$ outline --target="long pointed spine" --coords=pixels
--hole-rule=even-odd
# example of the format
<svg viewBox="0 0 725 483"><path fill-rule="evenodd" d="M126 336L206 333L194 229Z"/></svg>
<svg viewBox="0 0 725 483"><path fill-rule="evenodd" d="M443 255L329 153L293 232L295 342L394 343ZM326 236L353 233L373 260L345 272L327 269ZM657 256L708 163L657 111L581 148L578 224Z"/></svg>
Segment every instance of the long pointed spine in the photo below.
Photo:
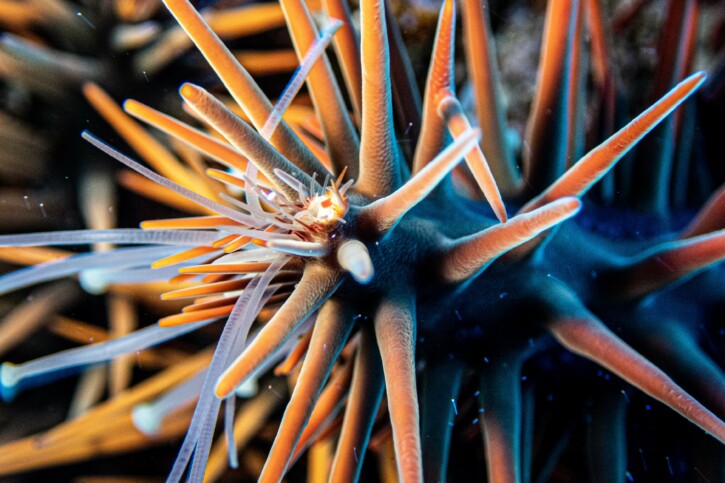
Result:
<svg viewBox="0 0 725 483"><path fill-rule="evenodd" d="M344 483L358 480L375 418L381 401L384 389L384 379L380 356L373 331L368 328L362 328L360 343L355 359L355 366L349 395L337 448L331 471L330 478L330 483Z"/></svg>
<svg viewBox="0 0 725 483"><path fill-rule="evenodd" d="M257 165L267 178L275 182L275 187L289 199L294 200L298 199L296 191L279 179L273 170L278 169L286 172L305 184L309 184L311 178L277 151L256 132L204 89L189 83L184 83L180 90L182 97L203 117L216 129L220 131L230 143L251 161Z"/></svg>
<svg viewBox="0 0 725 483"><path fill-rule="evenodd" d="M92 83L88 83L83 86L83 92L86 98L101 115L141 157L159 173L177 183L187 188L196 190L199 186L189 172L170 151L122 111L109 95L97 85ZM204 196L209 196L209 192L203 192Z"/></svg>
<svg viewBox="0 0 725 483"><path fill-rule="evenodd" d="M725 228L725 185L724 185L714 193L686 228L680 233L679 238L684 239L708 233L716 230Z"/></svg>
<svg viewBox="0 0 725 483"><path fill-rule="evenodd" d="M363 85L362 133L361 137L359 173L360 177L355 186L356 190L368 196L376 197L388 195L401 185L400 158L396 141L391 105L392 97L390 79L390 57L388 49L384 0L362 2L361 9L362 36L361 41Z"/></svg>
<svg viewBox="0 0 725 483"><path fill-rule="evenodd" d="M563 0L548 3L538 74L539 83L532 105L532 110L526 130L525 143L528 147L524 152L524 172L527 183L534 192L538 192L553 181L564 171L569 137L568 104L568 95L571 84L570 76L573 53L573 44L578 8L578 0Z"/></svg>
<svg viewBox="0 0 725 483"><path fill-rule="evenodd" d="M489 204L500 222L505 222L508 218L498 185L492 173L485 155L478 145L466 155L466 161L469 168ZM438 112L446 121L451 135L456 139L469 129L470 125L458 100L450 93L441 99L438 106Z"/></svg>
<svg viewBox="0 0 725 483"><path fill-rule="evenodd" d="M319 119L333 166L335 174L339 174L349 164L356 164L359 154L359 140L346 108L338 85L333 73L327 56L323 53L309 73L306 82ZM301 61L310 47L318 37L318 33L308 9L302 0L282 0L281 3L298 57Z"/></svg>
<svg viewBox="0 0 725 483"><path fill-rule="evenodd" d="M454 89L453 69L455 40L455 0L445 0L441 6L430 66L427 77L423 104L422 123L414 158L412 171L413 175L418 172L440 152L446 142L446 132L444 123L438 114L438 104L440 92Z"/></svg>
<svg viewBox="0 0 725 483"><path fill-rule="evenodd" d="M315 322L309 348L290 400L280 423L280 427L260 477L260 482L271 482L278 481L283 477L303 429L309 418L323 385L329 374L353 326L353 319L338 300L330 299L322 306Z"/></svg>
<svg viewBox="0 0 725 483"><path fill-rule="evenodd" d="M342 410L349 391L353 372L353 364L349 362L341 362L334 370L325 387L321 392L306 426L303 431L290 464L294 463L307 448L314 443L316 439L323 439L336 432L341 424L341 418L336 415Z"/></svg>
<svg viewBox="0 0 725 483"><path fill-rule="evenodd" d="M232 392L237 385L241 383L261 364L276 351L313 312L333 293L342 279L339 274L328 269L308 266L305 270L298 286L277 312L240 356L235 359L222 375L217 383L215 390L217 397L223 398Z"/></svg>
<svg viewBox="0 0 725 483"><path fill-rule="evenodd" d="M261 129L272 110L272 105L248 73L237 61L233 55L224 45L187 0L163 0L166 6L199 49L218 75L232 96L242 108L257 129ZM324 169L283 120L270 139L270 143L276 147L284 155L307 173L325 173Z"/></svg>
<svg viewBox="0 0 725 483"><path fill-rule="evenodd" d="M680 81L685 74L692 62L695 52L700 0L685 0L675 1L669 0L668 5L668 10L665 16L666 21L662 28L658 47L659 53L657 66L654 79L654 96L660 96L670 89L672 85Z"/></svg>
<svg viewBox="0 0 725 483"><path fill-rule="evenodd" d="M235 168L243 172L246 170L247 159L227 144L201 131L135 100L129 99L123 103L124 110L131 115L191 146L208 156L222 163Z"/></svg>
<svg viewBox="0 0 725 483"><path fill-rule="evenodd" d="M480 381L480 399L483 411L480 418L483 434L488 476L488 481L492 483L515 483L521 481L521 431L522 417L520 375L520 361L500 359L484 366Z"/></svg>
<svg viewBox="0 0 725 483"><path fill-rule="evenodd" d="M588 28L591 38L591 43L590 47L592 59L591 66L592 74L594 82L598 89L608 91L604 86L608 84L614 87L614 74L610 59L608 40L611 38L611 34L605 26L603 18L602 7L602 0L585 0L586 6L586 13Z"/></svg>
<svg viewBox="0 0 725 483"><path fill-rule="evenodd" d="M452 429L457 412L457 398L463 376L465 365L459 361L445 360L428 361L426 370L422 377L421 390L421 433L423 454L425 455L423 462L424 481L434 481L441 482L447 480L446 474L448 466Z"/></svg>
<svg viewBox="0 0 725 483"><path fill-rule="evenodd" d="M667 375L636 352L599 321L590 315L579 314L578 316L564 316L551 321L548 325L548 329L559 342L570 350L603 366L652 397L662 402L709 433L721 442L725 442L725 424L712 413L671 380Z"/></svg>
<svg viewBox="0 0 725 483"><path fill-rule="evenodd" d="M257 224L255 220L237 211L203 197L157 174L134 161L113 148L86 131L82 135L83 138L94 146L128 167L157 184L169 189L182 196L192 202L235 221L251 226L256 226Z"/></svg>
<svg viewBox="0 0 725 483"><path fill-rule="evenodd" d="M592 80L594 85L595 109L595 117L599 119L595 128L597 135L601 138L608 138L615 131L617 92L617 72L611 61L609 43L612 38L611 30L604 20L602 10L602 0L586 0L585 10L590 41L589 46ZM601 200L609 204L622 195L616 191L614 174L604 178L600 186ZM587 83L580 80L583 85Z"/></svg>
<svg viewBox="0 0 725 483"><path fill-rule="evenodd" d="M378 233L384 233L391 229L400 219L404 214L422 200L463 158L467 152L471 150L480 138L480 132L477 128L462 135L459 139L440 154L405 184L387 197L379 199L363 208L361 215L361 222L372 224Z"/></svg>
<svg viewBox="0 0 725 483"><path fill-rule="evenodd" d="M474 0L462 0L464 43L467 64L471 75L476 112L480 127L485 134L482 144L482 150L490 164L494 177L497 181L504 196L515 196L520 191L520 177L514 158L514 154L506 139L507 124L504 107L501 102L501 89L495 49L488 14L488 1Z"/></svg>
<svg viewBox="0 0 725 483"><path fill-rule="evenodd" d="M588 58L583 48L584 38L584 15L583 0L579 0L576 4L574 33L571 42L572 53L568 76L569 80L569 91L567 95L567 116L568 126L567 149L565 159L565 166L569 168L584 152L584 142L586 123L586 99L587 89L586 84L587 80Z"/></svg>
<svg viewBox="0 0 725 483"><path fill-rule="evenodd" d="M642 148L644 158L641 163L634 165L634 179L638 187L637 191L634 195L634 201L638 208L654 211L661 214L666 212L670 205L670 188L675 157L675 144L678 133L676 118L670 118L658 127ZM660 60L655 73L654 86L654 96L660 95L685 76L694 53L699 8L697 0L669 1L666 23L662 31L659 47Z"/></svg>
<svg viewBox="0 0 725 483"><path fill-rule="evenodd" d="M632 341L633 346L641 353L662 369L689 392L709 407L721 418L725 418L725 372L699 345L691 329L685 328L682 322L668 320L638 321Z"/></svg>
<svg viewBox="0 0 725 483"><path fill-rule="evenodd" d="M633 299L637 299L662 289L674 283L683 281L698 272L725 259L725 228L708 234L664 244L641 257L638 261L629 264L614 272L609 281L611 289L624 296Z"/></svg>
<svg viewBox="0 0 725 483"><path fill-rule="evenodd" d="M510 219L507 223L495 225L478 233L450 242L448 246L443 249L439 261L440 276L445 280L451 283L459 283L477 274L497 258L512 249L530 240L542 232L564 221L578 213L581 204L577 198L563 198L527 214L518 215Z"/></svg>
<svg viewBox="0 0 725 483"><path fill-rule="evenodd" d="M361 121L362 91L362 80L360 46L358 36L354 28L352 17L348 3L343 0L323 0L322 3L329 17L343 20L343 25L333 39L333 43L341 68L353 109L358 125ZM350 173L351 180L356 178L357 174Z"/></svg>
<svg viewBox="0 0 725 483"><path fill-rule="evenodd" d="M543 192L524 206L519 212L525 213L542 206L547 203L565 196L582 196L598 181L643 137L702 85L706 78L705 72L698 72L684 80L658 101L601 144L588 153Z"/></svg>
<svg viewBox="0 0 725 483"><path fill-rule="evenodd" d="M390 77L392 81L392 94L394 118L400 130L401 145L408 144L414 147L420 134L422 103L417 85L417 78L406 46L401 31L389 0L381 0L385 5L385 14L391 65ZM409 167L405 164L401 166L402 170L407 171ZM411 153L406 152L406 157Z"/></svg>
<svg viewBox="0 0 725 483"><path fill-rule="evenodd" d="M422 482L422 463L415 367L415 345L416 341L415 312L415 302L410 294L391 295L381 301L375 316L374 324L376 336L381 356L387 391L387 398L393 434L393 438L399 479L404 483Z"/></svg>

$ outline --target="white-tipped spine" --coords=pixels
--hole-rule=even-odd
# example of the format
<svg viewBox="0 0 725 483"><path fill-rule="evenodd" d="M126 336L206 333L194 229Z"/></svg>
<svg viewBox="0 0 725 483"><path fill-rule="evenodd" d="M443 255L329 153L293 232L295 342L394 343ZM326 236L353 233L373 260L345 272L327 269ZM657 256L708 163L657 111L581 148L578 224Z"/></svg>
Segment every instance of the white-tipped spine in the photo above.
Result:
<svg viewBox="0 0 725 483"><path fill-rule="evenodd" d="M337 258L338 262L342 268L349 272L356 281L361 284L366 284L370 282L374 275L374 269L373 264L366 246L361 242L357 240L348 240L341 245L337 251Z"/></svg>
<svg viewBox="0 0 725 483"><path fill-rule="evenodd" d="M25 268L0 276L0 295L33 285L74 275L84 270L93 268L100 269L107 268L124 269L147 266L157 259L170 256L178 252L179 247L159 246L152 246L148 247L135 247L116 249L112 251L95 253L87 253L71 256L67 258Z"/></svg>
<svg viewBox="0 0 725 483"><path fill-rule="evenodd" d="M237 222L256 227L260 224L254 217L243 214L224 205L218 203L194 192L158 174L143 166L114 148L97 138L88 131L84 131L81 137L97 148L138 173L156 183L177 193L191 201L201 206Z"/></svg>
<svg viewBox="0 0 725 483"><path fill-rule="evenodd" d="M20 378L18 376L17 365L8 362L4 362L0 367L0 384L4 387L9 389L13 389L20 382Z"/></svg>
<svg viewBox="0 0 725 483"><path fill-rule="evenodd" d="M0 246L44 246L75 245L97 243L130 244L143 244L176 245L180 246L199 245L209 246L220 237L217 231L181 230L151 230L129 229L106 229L104 230L77 230L9 235L0 236Z"/></svg>
<svg viewBox="0 0 725 483"><path fill-rule="evenodd" d="M90 365L109 361L125 354L140 351L186 334L212 322L212 319L176 327L166 328L155 325L144 328L123 337L95 344L68 350L16 365L4 363L0 375L3 387L12 388L26 379L75 367Z"/></svg>
<svg viewBox="0 0 725 483"><path fill-rule="evenodd" d="M86 292L95 295L99 295L105 293L110 285L117 284L145 283L157 281L164 281L169 279L178 274L179 267L188 266L189 262L159 269L147 269L143 268L139 269L118 270L110 269L98 269L94 268L83 270L79 273L79 283Z"/></svg>
<svg viewBox="0 0 725 483"><path fill-rule="evenodd" d="M206 369L199 372L190 379L172 389L161 396L150 402L135 405L132 410L132 420L135 427L140 431L149 436L157 434L165 418L183 407L191 403L199 396L206 374Z"/></svg>

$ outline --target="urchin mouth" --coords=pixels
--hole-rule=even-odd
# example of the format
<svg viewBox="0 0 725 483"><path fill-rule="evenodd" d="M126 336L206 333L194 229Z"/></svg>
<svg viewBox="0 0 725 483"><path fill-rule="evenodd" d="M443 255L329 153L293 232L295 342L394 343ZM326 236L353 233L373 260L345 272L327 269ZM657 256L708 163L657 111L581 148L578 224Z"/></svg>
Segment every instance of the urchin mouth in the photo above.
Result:
<svg viewBox="0 0 725 483"><path fill-rule="evenodd" d="M349 205L345 194L352 181L343 186L338 185L344 174L340 176L338 181L327 186L327 182L324 183L323 190L315 194L309 196L304 204L304 209L299 211L294 218L305 220L325 231L331 231L335 229L339 223L346 223L344 218L348 211Z"/></svg>

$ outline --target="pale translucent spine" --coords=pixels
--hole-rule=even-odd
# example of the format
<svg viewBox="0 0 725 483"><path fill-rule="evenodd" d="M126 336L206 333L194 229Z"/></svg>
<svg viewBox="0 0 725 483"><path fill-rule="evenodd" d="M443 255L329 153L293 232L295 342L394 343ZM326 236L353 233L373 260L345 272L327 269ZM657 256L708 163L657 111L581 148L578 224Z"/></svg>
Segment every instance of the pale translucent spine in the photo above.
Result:
<svg viewBox="0 0 725 483"><path fill-rule="evenodd" d="M274 132L280 122L285 111L292 101L301 87L308 75L310 71L329 44L335 32L342 26L342 21L335 19L330 19L327 24L323 29L319 38L311 45L295 73L286 87L283 93L260 131L260 135L268 140Z"/></svg>
<svg viewBox="0 0 725 483"><path fill-rule="evenodd" d="M157 325L150 326L136 331L126 336L96 344L68 350L21 364L16 365L8 363L2 364L0 371L0 381L5 388L13 388L26 379L75 367L106 362L125 354L143 350L181 336L209 324L213 320L209 320L170 328L163 328Z"/></svg>
<svg viewBox="0 0 725 483"><path fill-rule="evenodd" d="M185 263L159 269L152 269L144 268L124 270L116 270L115 267L107 269L98 268L94 268L83 270L79 273L78 279L81 286L87 293L98 295L106 292L109 286L115 284L126 284L145 283L157 281L165 281L173 277L178 274L178 269L190 265L189 263Z"/></svg>
<svg viewBox="0 0 725 483"><path fill-rule="evenodd" d="M197 194L150 170L98 139L87 131L83 131L82 137L97 148L133 170L160 185L172 190L199 205L235 221L252 226L258 226L257 221L253 217L241 214L237 211Z"/></svg>
<svg viewBox="0 0 725 483"><path fill-rule="evenodd" d="M218 228L227 232L242 235L261 240L266 240L295 239L297 238L290 234L277 233L248 229L237 226L219 226Z"/></svg>
<svg viewBox="0 0 725 483"><path fill-rule="evenodd" d="M117 249L109 252L89 253L72 256L67 258L21 269L0 277L0 295L33 285L74 275L86 269L95 268L109 268L120 269L147 266L154 261L174 254L179 251L179 247L154 246L152 247L137 247Z"/></svg>
<svg viewBox="0 0 725 483"><path fill-rule="evenodd" d="M238 251L221 257L213 261L212 264L225 264L240 263L259 262L270 261L279 258L280 254L270 249L260 248L255 248L253 249Z"/></svg>
<svg viewBox="0 0 725 483"><path fill-rule="evenodd" d="M219 233L215 231L185 230L152 230L130 229L105 229L103 230L77 230L9 235L0 236L0 246L51 246L105 243L120 244L142 244L185 245L210 245L219 238Z"/></svg>
<svg viewBox="0 0 725 483"><path fill-rule="evenodd" d="M214 425L221 401L214 394L214 387L218 379L239 349L245 347L247 333L260 308L262 297L272 279L286 263L287 259L282 259L274 262L261 277L257 277L251 282L244 294L237 302L227 321L210 364L190 426L167 481L172 482L180 481L194 452L194 457L190 477L190 481L201 481L208 456Z"/></svg>
<svg viewBox="0 0 725 483"><path fill-rule="evenodd" d="M132 421L137 429L147 435L152 436L156 434L160 428L163 421L167 416L177 411L181 408L191 403L198 397L201 390L206 373L206 369L199 372L190 379L177 386L151 402L136 405L132 410Z"/></svg>

